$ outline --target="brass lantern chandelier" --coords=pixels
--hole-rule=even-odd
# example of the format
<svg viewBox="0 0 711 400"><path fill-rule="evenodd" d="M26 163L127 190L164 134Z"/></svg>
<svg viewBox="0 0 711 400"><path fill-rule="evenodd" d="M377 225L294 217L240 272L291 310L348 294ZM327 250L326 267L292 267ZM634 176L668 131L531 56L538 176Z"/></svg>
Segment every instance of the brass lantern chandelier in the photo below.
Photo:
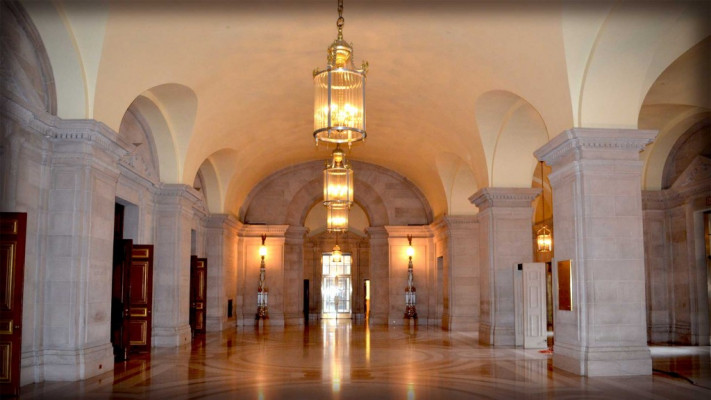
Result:
<svg viewBox="0 0 711 400"><path fill-rule="evenodd" d="M538 252L545 253L551 252L552 248L552 238L550 230L545 223L536 233L536 240ZM540 161L540 174L542 193L541 192L542 208L542 221L546 220L545 219L545 191L543 177L543 161Z"/></svg>
<svg viewBox="0 0 711 400"><path fill-rule="evenodd" d="M353 204L353 171L345 159L345 154L338 144L336 148L333 152L331 161L327 165L323 172L324 182L324 198L323 202L325 206L334 205L345 205L349 207Z"/></svg>
<svg viewBox="0 0 711 400"><path fill-rule="evenodd" d="M321 70L315 69L313 73L315 94L314 103L314 129L313 136L317 145L322 141L330 143L348 143L349 147L354 142L366 139L365 102L365 85L368 62L363 62L360 68L355 67L353 60L353 47L343 39L343 0L338 0L338 12L339 16L337 20L338 36L328 49L327 64L326 68Z"/></svg>
<svg viewBox="0 0 711 400"><path fill-rule="evenodd" d="M345 204L339 204L331 204L327 206L327 231L339 233L340 232L345 232L348 230L349 212L349 206Z"/></svg>

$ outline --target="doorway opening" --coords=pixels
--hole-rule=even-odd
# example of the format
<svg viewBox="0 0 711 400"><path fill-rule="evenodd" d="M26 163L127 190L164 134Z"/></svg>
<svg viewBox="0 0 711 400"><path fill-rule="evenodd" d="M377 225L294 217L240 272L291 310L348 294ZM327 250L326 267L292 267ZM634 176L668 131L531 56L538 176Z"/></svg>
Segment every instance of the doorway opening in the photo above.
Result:
<svg viewBox="0 0 711 400"><path fill-rule="evenodd" d="M116 198L115 209L113 249L111 321L111 331L110 336L116 362L128 360L129 353L145 353L150 352L151 344L152 320L153 258L154 250L153 245L146 245L134 244L138 226L137 220L138 208L134 205Z"/></svg>
<svg viewBox="0 0 711 400"><path fill-rule="evenodd" d="M351 298L352 294L351 273L351 263L352 259L350 254L344 253L340 261L336 262L332 260L331 253L322 253L322 285L321 289L322 299L322 318L351 318Z"/></svg>

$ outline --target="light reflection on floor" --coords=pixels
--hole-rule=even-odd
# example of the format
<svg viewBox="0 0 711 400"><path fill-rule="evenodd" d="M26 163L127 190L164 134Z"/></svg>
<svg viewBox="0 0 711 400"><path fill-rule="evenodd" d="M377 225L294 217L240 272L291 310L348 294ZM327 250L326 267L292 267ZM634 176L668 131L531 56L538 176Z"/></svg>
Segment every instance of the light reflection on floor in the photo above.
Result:
<svg viewBox="0 0 711 400"><path fill-rule="evenodd" d="M711 390L702 388L710 383L709 347L651 347L656 373L651 377L583 378L552 368L551 355L532 350L478 346L475 334L448 332L433 328L403 327L397 328L371 327L342 320L327 320L318 325L289 328L242 329L210 334L181 349L155 349L150 356L135 357L130 361L116 365L115 371L80 382L48 382L22 387L22 399L53 398L157 398L182 399L186 398L247 399L357 399L361 400L398 399L416 400L433 399L585 398L711 398Z"/></svg>

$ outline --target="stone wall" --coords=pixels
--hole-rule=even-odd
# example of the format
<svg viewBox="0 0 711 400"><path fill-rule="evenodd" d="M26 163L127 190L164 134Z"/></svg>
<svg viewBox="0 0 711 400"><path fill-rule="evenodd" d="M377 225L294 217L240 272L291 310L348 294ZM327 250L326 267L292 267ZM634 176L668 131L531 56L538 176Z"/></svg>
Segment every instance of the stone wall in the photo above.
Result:
<svg viewBox="0 0 711 400"><path fill-rule="evenodd" d="M703 228L703 213L711 210L711 159L698 155L677 178L670 188L660 191L644 191L643 196L646 280L648 340L654 343L671 343L687 345L709 345L709 293L706 284L708 275Z"/></svg>

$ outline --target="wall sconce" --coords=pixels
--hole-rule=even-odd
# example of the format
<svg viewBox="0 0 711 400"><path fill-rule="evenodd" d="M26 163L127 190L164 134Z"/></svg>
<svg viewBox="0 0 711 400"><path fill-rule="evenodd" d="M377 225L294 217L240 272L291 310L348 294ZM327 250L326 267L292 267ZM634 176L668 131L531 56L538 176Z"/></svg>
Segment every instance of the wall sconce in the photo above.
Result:
<svg viewBox="0 0 711 400"><path fill-rule="evenodd" d="M259 255L261 256L259 284L257 291L257 313L255 318L256 320L268 318L268 289L265 284L265 257L267 253L267 249L265 243L267 236L268 235L264 234L261 237L262 243L259 249Z"/></svg>
<svg viewBox="0 0 711 400"><path fill-rule="evenodd" d="M407 235L408 244L407 253L409 261L408 262L408 282L407 286L405 290L405 298L406 306L405 311L404 318L411 319L417 318L416 305L416 289L413 283L413 265L412 258L414 255L414 249L412 246L412 235Z"/></svg>

